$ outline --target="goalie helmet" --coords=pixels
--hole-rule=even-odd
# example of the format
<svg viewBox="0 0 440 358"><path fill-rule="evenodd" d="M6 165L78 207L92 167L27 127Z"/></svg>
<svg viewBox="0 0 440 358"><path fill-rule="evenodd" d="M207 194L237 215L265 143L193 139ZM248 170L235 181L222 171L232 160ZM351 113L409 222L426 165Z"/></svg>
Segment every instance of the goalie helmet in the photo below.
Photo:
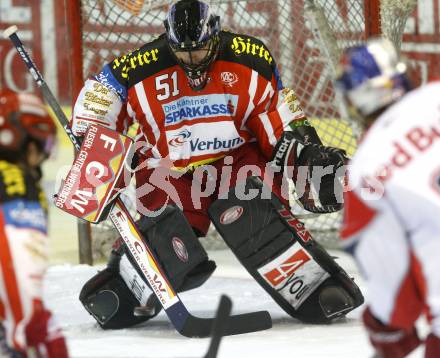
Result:
<svg viewBox="0 0 440 358"><path fill-rule="evenodd" d="M4 89L0 91L0 148L1 158L8 160L12 162L16 162L23 159L24 149L27 142L34 141L47 158L50 154L55 142L56 130L55 124L50 116L41 100L33 94L17 93L8 89Z"/></svg>
<svg viewBox="0 0 440 358"><path fill-rule="evenodd" d="M212 14L207 4L197 0L181 0L172 6L169 11L165 21L165 25L168 43L172 53L179 64L185 72L192 89L197 90L203 89L207 82L209 68L217 56L219 45L220 18Z"/></svg>
<svg viewBox="0 0 440 358"><path fill-rule="evenodd" d="M377 38L368 41L365 45L358 46L347 49L343 55L340 62L336 81L337 89L341 91L346 99L351 110L358 113L363 117L367 117L395 102L412 88L406 74L407 70L407 66L404 62L400 61L399 56L394 46L389 40L381 38Z"/></svg>

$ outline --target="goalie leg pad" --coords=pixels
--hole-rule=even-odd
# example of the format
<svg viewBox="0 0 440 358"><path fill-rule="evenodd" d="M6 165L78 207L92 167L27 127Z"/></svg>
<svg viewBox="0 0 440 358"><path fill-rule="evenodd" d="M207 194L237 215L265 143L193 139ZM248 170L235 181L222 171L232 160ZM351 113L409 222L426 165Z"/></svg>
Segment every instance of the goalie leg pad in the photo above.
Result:
<svg viewBox="0 0 440 358"><path fill-rule="evenodd" d="M116 272L108 268L99 272L88 281L86 283L81 290L79 299L86 309L95 319L103 329L115 329L129 327L147 320L150 317L139 317L134 315L134 309L140 304L138 299L128 287L120 275Z"/></svg>
<svg viewBox="0 0 440 358"><path fill-rule="evenodd" d="M228 192L228 198L218 200L212 204L208 211L212 221L227 244L242 264L256 280L288 314L305 322L316 323L326 323L349 312L363 303L363 297L359 289L344 271L310 235L299 221L294 218L277 197L272 194L270 199L262 199L258 196L250 200L239 200L234 187ZM248 177L245 189L258 189L260 193L267 192L267 188L263 190L263 184L260 178Z"/></svg>
<svg viewBox="0 0 440 358"><path fill-rule="evenodd" d="M154 253L159 260L173 287L179 292L198 287L204 283L210 276L216 268L215 263L209 260L206 252L181 210L177 207L169 204L159 216L154 218L142 217L137 223L138 227L143 235L148 241Z"/></svg>
<svg viewBox="0 0 440 358"><path fill-rule="evenodd" d="M95 318L102 328L126 328L156 316L162 308L156 297L152 292L137 266L126 252L126 249L120 238L111 255L106 269L100 272L87 282L81 291L80 300L91 315ZM178 293L201 286L212 274L216 267L213 261L208 260L207 254L180 209L174 206L168 206L161 215L156 218L143 217L137 222L137 226L149 244L159 261L172 285Z"/></svg>

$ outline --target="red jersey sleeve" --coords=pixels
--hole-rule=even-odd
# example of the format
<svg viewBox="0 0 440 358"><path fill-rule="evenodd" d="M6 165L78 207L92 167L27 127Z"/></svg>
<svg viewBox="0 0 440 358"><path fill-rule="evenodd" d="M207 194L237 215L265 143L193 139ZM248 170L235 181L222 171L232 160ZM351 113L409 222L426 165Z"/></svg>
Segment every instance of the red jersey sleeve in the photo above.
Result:
<svg viewBox="0 0 440 358"><path fill-rule="evenodd" d="M289 125L294 121L303 120L305 115L294 93L291 91L285 99L282 93L290 89L277 89L273 91L270 97L260 103L251 114L247 122L247 126L255 136L263 153L268 159L272 157L273 149L283 133L286 129L290 129ZM276 88L277 79L274 74L272 81L273 88ZM290 97L288 102L287 97L293 95L295 98Z"/></svg>

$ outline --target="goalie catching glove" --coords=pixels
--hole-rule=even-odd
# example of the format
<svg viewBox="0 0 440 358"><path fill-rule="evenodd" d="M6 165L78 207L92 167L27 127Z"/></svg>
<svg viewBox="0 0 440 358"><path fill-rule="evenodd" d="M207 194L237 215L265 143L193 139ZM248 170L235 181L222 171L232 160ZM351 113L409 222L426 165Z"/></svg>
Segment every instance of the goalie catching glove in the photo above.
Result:
<svg viewBox="0 0 440 358"><path fill-rule="evenodd" d="M293 180L298 195L298 199L302 206L308 211L316 213L330 213L342 209L342 177L344 177L345 171L339 169L344 166L347 159L344 150L323 145L314 128L308 125L301 125L303 126L293 128L293 130L284 132L275 147L272 158L272 164L275 170L279 171L282 170L287 177ZM312 188L317 194L317 199L312 193Z"/></svg>

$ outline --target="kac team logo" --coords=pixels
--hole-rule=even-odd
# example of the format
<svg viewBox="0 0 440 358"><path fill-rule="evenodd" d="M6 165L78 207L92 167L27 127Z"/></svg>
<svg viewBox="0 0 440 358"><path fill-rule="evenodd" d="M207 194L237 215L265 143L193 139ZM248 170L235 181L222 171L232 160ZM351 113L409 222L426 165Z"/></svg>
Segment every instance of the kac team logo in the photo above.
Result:
<svg viewBox="0 0 440 358"><path fill-rule="evenodd" d="M238 82L238 78L237 74L230 72L222 72L220 76L223 84L229 87L233 87L234 84Z"/></svg>
<svg viewBox="0 0 440 358"><path fill-rule="evenodd" d="M169 145L173 147L179 147L183 145L191 135L191 132L185 129L176 135L168 142Z"/></svg>

